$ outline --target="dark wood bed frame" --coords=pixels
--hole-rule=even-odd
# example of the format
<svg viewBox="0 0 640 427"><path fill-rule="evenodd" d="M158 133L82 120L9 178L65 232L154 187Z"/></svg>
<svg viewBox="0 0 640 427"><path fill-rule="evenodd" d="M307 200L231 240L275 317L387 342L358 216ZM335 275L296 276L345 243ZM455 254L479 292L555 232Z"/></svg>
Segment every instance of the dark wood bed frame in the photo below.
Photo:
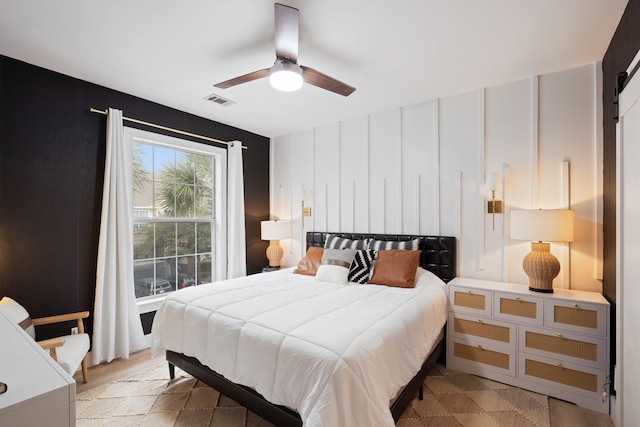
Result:
<svg viewBox="0 0 640 427"><path fill-rule="evenodd" d="M279 427L302 427L302 421L298 413L284 406L272 404L253 389L232 382L200 363L197 359L170 351L166 351L166 358L169 364L170 378L175 379L175 366L177 366L263 418ZM421 252L420 265L440 277L443 281L447 282L456 276L456 241L455 237L407 235L343 233L307 232L307 248L314 246L323 247L327 235L331 234L354 240L368 238L389 241L404 241L419 238ZM445 347L444 336L427 358L419 371L405 387L390 406L394 421L397 421L416 394L422 401L422 386L427 374L444 352Z"/></svg>

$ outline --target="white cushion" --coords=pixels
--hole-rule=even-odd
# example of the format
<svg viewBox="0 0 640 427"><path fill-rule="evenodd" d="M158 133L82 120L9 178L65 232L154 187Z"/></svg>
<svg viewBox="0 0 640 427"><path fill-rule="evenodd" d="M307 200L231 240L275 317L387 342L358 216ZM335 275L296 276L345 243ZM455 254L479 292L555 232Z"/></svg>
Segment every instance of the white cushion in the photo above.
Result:
<svg viewBox="0 0 640 427"><path fill-rule="evenodd" d="M352 249L329 249L325 248L322 255L321 264L318 268L316 275L318 280L340 284L347 284L348 280L348 275L353 258L357 251Z"/></svg>
<svg viewBox="0 0 640 427"><path fill-rule="evenodd" d="M0 311L8 320L17 324L23 328L27 334L29 334L35 341L35 329L33 325L29 314L26 309L14 300L6 296L0 300Z"/></svg>
<svg viewBox="0 0 640 427"><path fill-rule="evenodd" d="M63 346L56 348L57 360L64 370L72 376L78 369L89 349L90 345L89 335L85 333L81 334L77 334L64 336L65 342Z"/></svg>

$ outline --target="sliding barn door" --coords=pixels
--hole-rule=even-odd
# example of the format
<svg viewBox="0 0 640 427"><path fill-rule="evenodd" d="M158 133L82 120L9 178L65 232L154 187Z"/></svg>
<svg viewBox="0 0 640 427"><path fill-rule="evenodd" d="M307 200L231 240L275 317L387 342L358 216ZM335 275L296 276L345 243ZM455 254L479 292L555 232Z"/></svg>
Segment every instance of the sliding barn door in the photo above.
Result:
<svg viewBox="0 0 640 427"><path fill-rule="evenodd" d="M617 229L618 259L617 308L618 312L617 321L617 368L618 372L616 389L618 396L621 423L623 427L640 426L640 268L640 77L636 75L627 85L620 95L620 119L618 124L617 177L618 214Z"/></svg>

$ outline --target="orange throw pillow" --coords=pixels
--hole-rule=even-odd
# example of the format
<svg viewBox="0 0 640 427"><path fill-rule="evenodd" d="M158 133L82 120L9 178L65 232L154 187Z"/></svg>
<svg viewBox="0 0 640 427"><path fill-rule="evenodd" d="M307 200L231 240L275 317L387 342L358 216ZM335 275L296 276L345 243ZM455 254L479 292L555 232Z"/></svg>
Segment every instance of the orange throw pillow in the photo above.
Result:
<svg viewBox="0 0 640 427"><path fill-rule="evenodd" d="M305 256L301 259L293 273L296 274L315 276L318 268L321 262L322 257L324 249L320 247L310 247L307 252Z"/></svg>
<svg viewBox="0 0 640 427"><path fill-rule="evenodd" d="M373 275L369 281L370 284L374 284L385 285L394 287L411 288L415 287L415 277L420 257L421 250L379 250L378 257L373 270Z"/></svg>

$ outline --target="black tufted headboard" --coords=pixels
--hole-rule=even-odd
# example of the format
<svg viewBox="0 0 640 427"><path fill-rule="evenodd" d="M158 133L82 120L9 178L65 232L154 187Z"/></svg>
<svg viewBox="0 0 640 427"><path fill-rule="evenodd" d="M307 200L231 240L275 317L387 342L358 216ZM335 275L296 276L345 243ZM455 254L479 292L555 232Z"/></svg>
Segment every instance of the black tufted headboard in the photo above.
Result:
<svg viewBox="0 0 640 427"><path fill-rule="evenodd" d="M354 240L358 240L367 238L371 239L389 241L402 241L413 240L417 238L421 239L420 246L422 252L420 260L420 266L434 273L445 282L447 282L456 277L456 237L436 236L404 235L388 234L346 233L322 232L307 232L307 249L312 246L317 247L324 247L326 236L330 234Z"/></svg>

